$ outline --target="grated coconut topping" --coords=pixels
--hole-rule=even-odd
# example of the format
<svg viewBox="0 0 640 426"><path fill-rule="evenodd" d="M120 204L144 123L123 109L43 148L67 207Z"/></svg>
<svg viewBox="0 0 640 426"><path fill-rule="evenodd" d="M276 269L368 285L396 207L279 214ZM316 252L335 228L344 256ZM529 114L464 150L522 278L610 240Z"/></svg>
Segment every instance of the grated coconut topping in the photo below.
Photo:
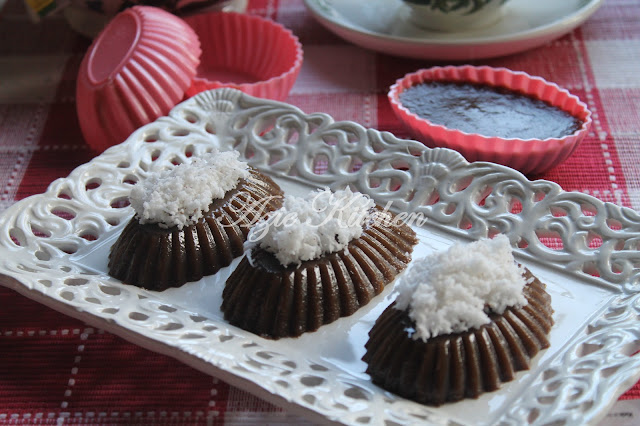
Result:
<svg viewBox="0 0 640 426"><path fill-rule="evenodd" d="M416 330L412 337L425 340L442 334L457 333L481 326L490 322L488 311L501 314L509 307L520 307L528 304L523 292L526 281L523 275L525 269L515 262L508 238L502 234L492 239L487 239L465 244L457 244L442 252L435 253L422 259L416 259L401 278L394 291L398 293L395 308L401 310L408 310L409 316L415 323Z"/></svg>
<svg viewBox="0 0 640 426"><path fill-rule="evenodd" d="M215 151L200 158L195 158L189 163L183 163L171 169L151 174L132 189L129 199L140 223L155 223L164 228L176 226L180 228L196 223L208 210L213 200L223 198L226 193L237 186L239 180L250 176L246 163L238 160L239 153L235 151L221 152Z"/></svg>
<svg viewBox="0 0 640 426"><path fill-rule="evenodd" d="M244 249L250 251L256 246L274 254L283 266L294 264L298 265L303 261L316 259L326 254L337 252L347 247L350 241L362 236L364 223L376 204L367 196L360 193L354 193L348 188L334 193L327 189L312 192L305 197L285 195L282 208L270 214L268 218L261 220L250 230Z"/></svg>

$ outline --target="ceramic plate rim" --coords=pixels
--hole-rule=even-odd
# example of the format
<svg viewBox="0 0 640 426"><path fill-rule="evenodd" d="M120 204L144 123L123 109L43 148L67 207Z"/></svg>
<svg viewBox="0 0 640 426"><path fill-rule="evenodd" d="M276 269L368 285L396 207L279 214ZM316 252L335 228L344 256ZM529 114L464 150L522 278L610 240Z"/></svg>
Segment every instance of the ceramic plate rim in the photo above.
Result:
<svg viewBox="0 0 640 426"><path fill-rule="evenodd" d="M381 41L390 43L400 48L405 46L429 48L430 47L498 45L505 42L526 41L538 38L560 36L582 24L603 4L605 0L589 0L581 7L568 15L561 16L553 22L513 34L505 34L501 35L466 38L462 35L448 39L437 39L426 37L407 37L383 34L360 26L346 19L340 14L340 19L334 19L317 4L325 0L304 0L304 4L313 15L317 19L336 33L332 26L338 26L343 34L338 34L351 42L354 37L364 36ZM437 58L433 55L425 54L404 55L407 56L428 58ZM403 56L401 52L396 54Z"/></svg>

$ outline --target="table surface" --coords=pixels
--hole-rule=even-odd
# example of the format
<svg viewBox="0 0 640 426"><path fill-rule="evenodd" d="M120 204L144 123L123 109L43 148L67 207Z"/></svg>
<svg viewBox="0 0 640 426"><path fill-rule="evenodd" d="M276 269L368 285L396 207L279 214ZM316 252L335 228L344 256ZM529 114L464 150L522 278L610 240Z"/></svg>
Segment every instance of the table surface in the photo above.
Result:
<svg viewBox="0 0 640 426"><path fill-rule="evenodd" d="M147 351L115 336L43 306L0 286L0 423L136 423L301 424L302 419L211 376L199 372L171 358ZM584 100L593 112L593 129L569 161L539 177L559 183L565 190L583 192L612 203L640 210L640 4L637 0L608 0L584 25L569 34L542 47L508 57L470 62L479 65L501 66L541 76L564 87ZM44 191L49 183L99 154L85 144L76 117L75 80L79 64L91 41L73 31L62 17L47 19L38 24L31 23L20 0L0 1L0 212L19 200ZM389 85L408 72L442 63L393 57L358 48L330 33L314 20L300 0L249 0L248 12L272 19L291 29L303 44L305 58L301 74L286 101L308 113L325 111L338 120L350 120L406 138L411 137L394 116L385 97ZM638 384L624 394L604 422L608 424L631 424L640 390Z"/></svg>

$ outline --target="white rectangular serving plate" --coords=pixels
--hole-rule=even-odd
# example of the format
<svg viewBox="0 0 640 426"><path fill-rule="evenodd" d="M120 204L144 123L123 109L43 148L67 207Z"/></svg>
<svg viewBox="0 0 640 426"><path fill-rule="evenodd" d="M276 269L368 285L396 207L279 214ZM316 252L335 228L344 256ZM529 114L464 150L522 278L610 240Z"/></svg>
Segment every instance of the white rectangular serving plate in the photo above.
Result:
<svg viewBox="0 0 640 426"><path fill-rule="evenodd" d="M467 163L457 152L431 148L350 122L335 122L327 114L306 114L288 104L254 98L230 88L202 93L175 107L168 116L137 130L128 140L74 170L69 177L54 181L45 193L24 199L5 211L0 218L0 283L44 304L157 352L163 353L315 421L365 425L425 423L430 424L575 424L598 423L618 397L640 378L640 358L633 356L640 346L638 319L640 288L640 217L635 211L599 201L583 194L564 192L552 181L530 181L512 169L488 163ZM555 312L550 347L535 358L531 367L495 392L440 407L428 407L393 395L372 384L362 360L367 334L377 317L393 298L392 285L359 312L295 339L266 340L227 324L220 310L222 287L239 259L215 275L163 292L154 292L123 284L107 275L107 258L110 246L133 213L125 201L133 184L150 172L170 167L213 149L237 149L250 164L273 177L287 193L301 195L316 187L344 188L348 186L397 211L421 213L428 219L423 226L414 226L420 241L414 252L414 259L461 241L470 241L500 233L506 234L514 245L516 257L546 283Z"/></svg>

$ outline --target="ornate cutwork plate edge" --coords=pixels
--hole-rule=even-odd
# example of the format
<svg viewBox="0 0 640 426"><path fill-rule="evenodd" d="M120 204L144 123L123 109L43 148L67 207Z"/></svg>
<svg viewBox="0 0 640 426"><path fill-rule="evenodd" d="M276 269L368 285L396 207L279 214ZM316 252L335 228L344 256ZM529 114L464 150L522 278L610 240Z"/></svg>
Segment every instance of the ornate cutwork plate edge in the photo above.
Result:
<svg viewBox="0 0 640 426"><path fill-rule="evenodd" d="M118 334L150 349L165 353L212 374L223 371L233 383L233 376L261 387L261 396L276 395L274 402L289 404L339 422L365 424L388 421L445 423L452 420L433 409L402 400L320 364L272 352L249 334L192 312L155 302L149 292L116 285L110 277L83 269L70 260L71 254L88 250L132 214L123 204L132 183L150 171L170 166L214 147L239 150L251 164L279 178L307 186L352 187L373 196L381 205L392 201L394 210L424 213L432 225L460 238L475 239L501 231L509 236L522 258L546 262L570 275L611 292L611 302L601 310L576 338L532 381L531 391L518 397L512 409L500 414L500 421L508 424L537 423L561 419L571 424L600 419L619 394L640 377L640 361L631 356L640 341L637 330L639 273L640 216L636 212L581 194L563 192L554 182L530 181L514 170L486 163L467 163L459 154L444 149L431 150L414 141L408 141L349 122L335 122L328 114L306 114L291 105L253 98L228 88L201 94L174 108L170 115L138 130L124 143L114 147L50 185L46 193L27 198L6 209L0 223L0 265L1 283L49 306ZM230 361L229 353L242 355Z"/></svg>

